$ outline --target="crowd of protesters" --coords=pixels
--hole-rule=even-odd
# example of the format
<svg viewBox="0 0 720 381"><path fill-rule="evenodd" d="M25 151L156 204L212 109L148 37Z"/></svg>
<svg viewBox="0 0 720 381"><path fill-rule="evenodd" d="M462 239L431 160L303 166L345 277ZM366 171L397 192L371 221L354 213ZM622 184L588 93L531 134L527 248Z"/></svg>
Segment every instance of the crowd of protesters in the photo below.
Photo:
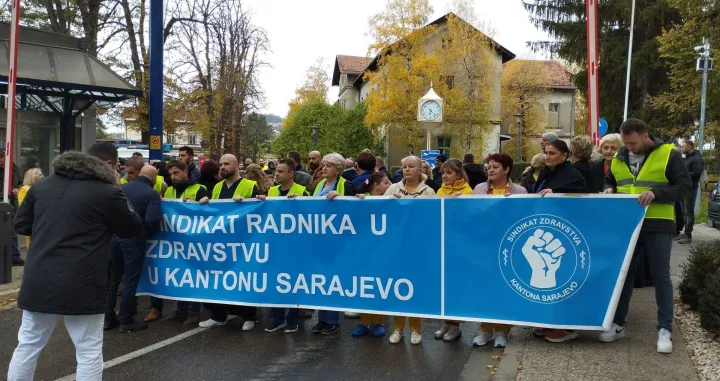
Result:
<svg viewBox="0 0 720 381"><path fill-rule="evenodd" d="M77 349L78 378L97 379L102 370L102 330L118 329L121 333L140 331L163 316L164 300L151 297L149 314L138 321L136 291L142 268L145 240L161 229L160 198L207 203L211 200L232 199L238 202L251 198L294 197L318 196L332 200L338 196L411 198L427 196L456 197L475 195L506 197L518 194L589 193L620 193L639 194L638 203L648 208L611 329L598 337L607 343L623 337L637 268L645 261L655 287L658 310L658 353L672 352L673 292L669 269L671 242L676 232L674 202L689 204L703 165L691 142L686 142L682 154L673 146L651 137L645 124L638 119L629 119L620 127L620 133L604 136L597 149L586 135L573 138L569 145L552 132L541 137L542 153L535 155L517 185L512 180L513 159L505 153L493 153L481 164L469 153L460 160L438 155L435 167L413 155L403 158L396 173L388 172L384 159L367 150L350 159L336 153L309 152L305 169L301 154L295 150L278 160L240 161L231 153L198 167L193 161L194 153L190 147L181 148L177 160L147 164L141 156L128 159L120 169L115 146L98 142L86 153L70 152L60 155L53 164L53 174L45 179L40 171L27 172L22 187L18 183L20 207L14 222L16 233L32 238L18 304L24 310L18 345L10 364L9 379L31 379L39 355L61 315ZM251 331L258 325L257 307L177 301L169 320L207 328L222 325L236 317L243 319L242 331ZM264 331L292 333L298 331L299 319L312 317L313 311L273 307L271 322ZM408 331L411 344L422 343L422 318L394 316L388 342L398 344ZM511 325L483 323L473 342L474 346L506 346ZM344 314L360 318L351 335L385 337L387 316L370 314ZM341 328L340 312L320 310L311 332L326 335L336 334ZM461 322L448 320L433 334L437 340L453 341L462 336ZM535 334L555 343L577 338L576 331L534 328ZM692 239L692 218L689 212L684 240ZM201 319L202 307L209 311L208 318Z"/></svg>

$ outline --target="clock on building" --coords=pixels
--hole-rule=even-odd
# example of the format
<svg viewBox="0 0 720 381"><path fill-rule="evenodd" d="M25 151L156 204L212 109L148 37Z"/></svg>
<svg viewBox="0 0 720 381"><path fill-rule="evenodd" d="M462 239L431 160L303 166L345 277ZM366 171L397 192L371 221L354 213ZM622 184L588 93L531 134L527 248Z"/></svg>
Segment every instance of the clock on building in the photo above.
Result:
<svg viewBox="0 0 720 381"><path fill-rule="evenodd" d="M427 94L418 100L418 122L434 123L438 123L442 122L443 114L443 99L438 96L431 87Z"/></svg>

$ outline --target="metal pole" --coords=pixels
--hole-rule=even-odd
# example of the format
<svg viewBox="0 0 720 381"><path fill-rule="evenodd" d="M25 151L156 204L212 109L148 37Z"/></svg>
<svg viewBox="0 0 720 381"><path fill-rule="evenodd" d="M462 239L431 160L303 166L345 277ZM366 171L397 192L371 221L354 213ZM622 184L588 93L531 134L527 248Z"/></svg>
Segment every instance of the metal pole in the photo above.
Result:
<svg viewBox="0 0 720 381"><path fill-rule="evenodd" d="M623 120L627 119L628 112L629 92L630 81L631 63L633 44L634 21L635 15L635 0L632 0L632 10L630 31L628 53L627 66L626 83L625 96L624 111L624 115Z"/></svg>
<svg viewBox="0 0 720 381"><path fill-rule="evenodd" d="M703 61L704 61L703 68L702 83L701 92L700 123L699 150L702 154L704 143L705 114L706 104L706 95L708 76L709 58L710 52L710 48L709 39L705 38L703 40L704 44Z"/></svg>
<svg viewBox="0 0 720 381"><path fill-rule="evenodd" d="M317 141L317 126L314 126L312 127L313 131L313 151L317 150L316 149Z"/></svg>
<svg viewBox="0 0 720 381"><path fill-rule="evenodd" d="M518 138L518 142L517 161L518 163L521 162L521 145L522 141L521 136L521 130L522 114L519 114L515 115L517 118L517 126L518 132L517 130Z"/></svg>
<svg viewBox="0 0 720 381"><path fill-rule="evenodd" d="M468 127L468 131L466 139L467 151L466 153L471 153L471 138L472 126L472 122L470 122Z"/></svg>
<svg viewBox="0 0 720 381"><path fill-rule="evenodd" d="M163 0L150 0L150 73L149 110L150 124L149 128L150 142L150 147L149 160L163 160L162 140L163 130L163 68L164 52L163 47L164 43L163 30Z"/></svg>
<svg viewBox="0 0 720 381"><path fill-rule="evenodd" d="M11 7L11 17L8 66L6 121L5 151L4 153L5 159L3 189L3 203L9 203L9 196L12 192L13 177L13 149L15 145L15 129L16 107L15 103L16 93L17 71L19 35L20 0L13 0Z"/></svg>

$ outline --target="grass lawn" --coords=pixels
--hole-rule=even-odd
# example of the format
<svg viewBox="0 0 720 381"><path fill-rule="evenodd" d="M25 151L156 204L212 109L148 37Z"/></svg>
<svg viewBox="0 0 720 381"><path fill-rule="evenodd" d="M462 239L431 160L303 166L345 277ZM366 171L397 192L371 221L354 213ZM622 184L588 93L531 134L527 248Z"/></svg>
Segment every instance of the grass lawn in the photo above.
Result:
<svg viewBox="0 0 720 381"><path fill-rule="evenodd" d="M710 194L709 190L708 192L702 191L701 196L700 209L698 214L695 218L695 224L707 224L708 204Z"/></svg>

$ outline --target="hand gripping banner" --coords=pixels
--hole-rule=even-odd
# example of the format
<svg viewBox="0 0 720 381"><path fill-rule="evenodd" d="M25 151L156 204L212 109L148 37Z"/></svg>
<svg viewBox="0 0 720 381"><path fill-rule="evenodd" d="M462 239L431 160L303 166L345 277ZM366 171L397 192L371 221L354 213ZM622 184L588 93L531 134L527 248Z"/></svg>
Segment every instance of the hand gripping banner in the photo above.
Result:
<svg viewBox="0 0 720 381"><path fill-rule="evenodd" d="M163 200L163 231L149 241L138 294L178 300L247 305L323 309L578 329L606 329L610 326L645 213L634 196L604 196L522 195L508 197L474 196L398 200L384 197L364 199L344 198L328 201L322 198L270 199L265 201L215 202L204 205Z"/></svg>

